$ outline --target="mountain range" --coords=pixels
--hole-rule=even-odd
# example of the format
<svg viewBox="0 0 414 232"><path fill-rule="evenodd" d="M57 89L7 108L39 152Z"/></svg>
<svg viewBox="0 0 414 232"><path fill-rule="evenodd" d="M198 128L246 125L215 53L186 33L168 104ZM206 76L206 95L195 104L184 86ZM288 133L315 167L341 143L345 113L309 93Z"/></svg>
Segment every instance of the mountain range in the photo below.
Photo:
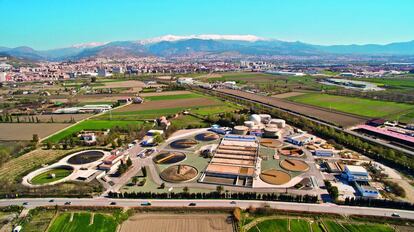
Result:
<svg viewBox="0 0 414 232"><path fill-rule="evenodd" d="M33 60L47 60L51 61L74 60L95 57L143 57L147 56L170 57L202 57L208 55L218 55L225 56L229 54L240 56L319 56L319 57L336 55L357 56L414 56L414 41L393 43L382 45L377 44L357 45L317 45L300 42L290 42L272 39L263 38L252 35L197 35L185 36L167 35L160 37L135 41L118 41L102 43L91 43L74 45L70 47L47 50L38 50L25 46L13 48L0 47L0 55L4 55Z"/></svg>

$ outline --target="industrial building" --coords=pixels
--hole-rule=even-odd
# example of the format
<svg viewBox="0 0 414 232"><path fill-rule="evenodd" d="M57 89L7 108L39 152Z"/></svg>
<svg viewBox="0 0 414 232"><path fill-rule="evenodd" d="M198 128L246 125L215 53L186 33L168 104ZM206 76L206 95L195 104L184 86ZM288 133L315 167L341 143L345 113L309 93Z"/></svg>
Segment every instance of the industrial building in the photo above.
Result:
<svg viewBox="0 0 414 232"><path fill-rule="evenodd" d="M204 172L200 178L199 182L225 185L229 185L245 187L252 187L255 174L259 164L258 159L259 142L255 136L237 135L225 135L216 150L213 157Z"/></svg>

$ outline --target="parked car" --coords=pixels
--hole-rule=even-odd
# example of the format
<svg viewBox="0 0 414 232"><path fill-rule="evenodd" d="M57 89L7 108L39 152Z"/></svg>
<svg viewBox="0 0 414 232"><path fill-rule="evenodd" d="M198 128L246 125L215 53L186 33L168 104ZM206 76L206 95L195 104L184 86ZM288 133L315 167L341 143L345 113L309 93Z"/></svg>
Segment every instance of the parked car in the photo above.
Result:
<svg viewBox="0 0 414 232"><path fill-rule="evenodd" d="M64 205L71 205L71 202L69 201L67 202L65 202Z"/></svg>
<svg viewBox="0 0 414 232"><path fill-rule="evenodd" d="M391 214L392 217L400 217L400 215L399 214L394 212L394 213Z"/></svg>
<svg viewBox="0 0 414 232"><path fill-rule="evenodd" d="M191 203L187 206L196 206L196 203Z"/></svg>
<svg viewBox="0 0 414 232"><path fill-rule="evenodd" d="M115 202L110 202L110 205L117 205L117 203Z"/></svg>

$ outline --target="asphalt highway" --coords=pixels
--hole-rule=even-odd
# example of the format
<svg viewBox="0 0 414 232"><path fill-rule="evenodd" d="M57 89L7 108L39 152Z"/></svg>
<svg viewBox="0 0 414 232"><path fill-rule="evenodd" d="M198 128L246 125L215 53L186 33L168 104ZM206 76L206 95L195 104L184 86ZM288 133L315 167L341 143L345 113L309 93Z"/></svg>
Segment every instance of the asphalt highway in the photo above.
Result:
<svg viewBox="0 0 414 232"><path fill-rule="evenodd" d="M392 214L398 214L400 218L414 219L414 211L389 209L348 206L340 206L330 203L314 204L283 202L268 202L260 201L234 200L163 200L127 199L114 199L100 197L96 198L42 198L0 199L0 207L12 205L21 205L29 209L41 206L52 206L57 205L61 206L65 205L78 206L107 206L130 207L151 207L153 206L160 207L216 207L220 208L239 207L245 209L251 206L258 208L259 207L269 206L274 209L296 211L319 213L330 213L346 215L360 215L377 216L396 217ZM141 206L141 203L150 202L152 206ZM190 203L195 203L195 206L189 206Z"/></svg>

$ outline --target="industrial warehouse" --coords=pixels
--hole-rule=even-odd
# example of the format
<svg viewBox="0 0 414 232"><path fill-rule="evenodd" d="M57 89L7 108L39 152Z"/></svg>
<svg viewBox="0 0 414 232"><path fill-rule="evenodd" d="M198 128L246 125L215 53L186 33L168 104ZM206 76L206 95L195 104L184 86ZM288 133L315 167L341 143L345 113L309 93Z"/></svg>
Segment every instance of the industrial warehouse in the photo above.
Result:
<svg viewBox="0 0 414 232"><path fill-rule="evenodd" d="M200 178L200 182L219 184L233 185L247 187L251 187L255 173L258 168L258 154L259 144L257 139L255 136L237 135L226 135L222 140L209 164L206 169L203 176Z"/></svg>

